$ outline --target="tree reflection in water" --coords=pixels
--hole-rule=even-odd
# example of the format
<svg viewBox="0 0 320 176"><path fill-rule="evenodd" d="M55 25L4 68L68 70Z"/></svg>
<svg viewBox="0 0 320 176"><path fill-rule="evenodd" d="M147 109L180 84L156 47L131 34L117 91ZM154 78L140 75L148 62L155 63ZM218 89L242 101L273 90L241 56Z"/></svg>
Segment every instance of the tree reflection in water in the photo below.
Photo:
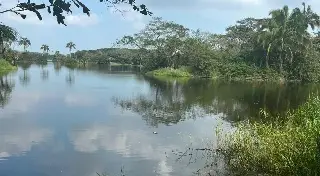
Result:
<svg viewBox="0 0 320 176"><path fill-rule="evenodd" d="M24 63L19 63L18 66L22 68L23 72L23 74L19 76L20 84L23 86L27 86L30 82L30 76L28 72L28 69L31 67L32 63L30 62L22 62Z"/></svg>
<svg viewBox="0 0 320 176"><path fill-rule="evenodd" d="M139 96L127 99L121 99L117 97L113 97L113 102L125 110L130 110L141 115L148 125L155 126L162 124L168 125L172 123L175 124L186 119L194 119L203 117L209 115L221 115L224 120L231 122L235 122L247 119L257 121L273 119L264 119L260 111L264 110L274 117L280 114L286 113L288 110L296 108L306 100L309 94L317 92L319 86L315 85L288 84L284 85L279 84L257 83L245 83L223 82L201 79L179 80L164 80L148 77L144 77L149 84L151 91L150 95L140 94Z"/></svg>
<svg viewBox="0 0 320 176"><path fill-rule="evenodd" d="M2 108L9 103L10 98L11 100L11 95L14 87L15 85L15 84L12 79L8 78L8 76L0 76L0 107Z"/></svg>
<svg viewBox="0 0 320 176"><path fill-rule="evenodd" d="M72 86L75 82L74 69L69 69L69 71L67 75L66 76L66 83L70 86Z"/></svg>

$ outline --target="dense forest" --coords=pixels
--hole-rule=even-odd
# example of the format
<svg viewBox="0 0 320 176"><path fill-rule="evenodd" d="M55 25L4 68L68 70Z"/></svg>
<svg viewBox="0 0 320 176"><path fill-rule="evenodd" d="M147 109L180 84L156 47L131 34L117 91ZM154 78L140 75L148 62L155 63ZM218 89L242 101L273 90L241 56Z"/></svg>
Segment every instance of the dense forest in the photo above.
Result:
<svg viewBox="0 0 320 176"><path fill-rule="evenodd" d="M37 60L44 61L48 59L70 65L84 65L88 63L107 64L114 62L122 64L141 65L143 71L156 75L209 77L214 78L244 80L295 80L311 82L316 82L320 80L320 63L318 57L320 53L320 34L316 30L320 24L320 18L310 7L303 2L302 6L290 10L287 5L280 9L272 10L266 18L259 19L253 18L246 18L227 28L225 34L217 34L196 30L191 30L184 26L171 21L167 21L159 17L153 17L144 29L132 35L125 36L114 43L115 47L95 50L84 50L73 52L76 48L74 43L70 42L65 46L71 50L69 55L61 55L58 50L53 54L49 54L49 45L40 46L44 53L31 53L26 51L27 47L31 45L30 41L24 37L18 40L17 33L10 27L2 25L1 30L2 56L13 64L12 53L10 49L10 43L17 42L24 47L25 52L20 53L18 59L22 61L27 60Z"/></svg>

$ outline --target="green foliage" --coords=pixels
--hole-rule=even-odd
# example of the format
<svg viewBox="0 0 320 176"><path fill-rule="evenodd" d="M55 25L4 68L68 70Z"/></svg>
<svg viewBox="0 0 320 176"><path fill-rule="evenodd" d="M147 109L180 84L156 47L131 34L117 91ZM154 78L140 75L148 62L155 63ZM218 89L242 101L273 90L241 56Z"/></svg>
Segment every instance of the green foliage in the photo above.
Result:
<svg viewBox="0 0 320 176"><path fill-rule="evenodd" d="M138 51L137 49L119 48L102 48L104 49L92 50L84 50L78 51L74 53L76 60L78 61L84 65L89 62L99 64L110 64L111 62L120 64L125 65L139 65L141 64L141 60L138 55Z"/></svg>
<svg viewBox="0 0 320 176"><path fill-rule="evenodd" d="M244 62L240 62L232 63L234 62L229 63L228 62L224 63L219 63L217 68L219 76L218 77L223 79L232 80L239 80L260 81L278 81L282 79L281 75L276 71L271 69L263 69L253 66L248 65Z"/></svg>
<svg viewBox="0 0 320 176"><path fill-rule="evenodd" d="M173 68L162 68L160 69L159 69L152 71L146 73L146 75L160 77L192 77L192 76L187 68L171 69Z"/></svg>
<svg viewBox="0 0 320 176"><path fill-rule="evenodd" d="M0 73L1 75L9 72L13 70L17 69L17 67L11 65L10 63L3 59L0 59Z"/></svg>
<svg viewBox="0 0 320 176"><path fill-rule="evenodd" d="M44 53L48 53L50 50L48 45L44 44L40 47L40 50L43 50Z"/></svg>
<svg viewBox="0 0 320 176"><path fill-rule="evenodd" d="M27 38L22 37L18 42L19 45L22 46L23 46L25 53L26 51L26 50L30 45L31 47L31 41Z"/></svg>
<svg viewBox="0 0 320 176"><path fill-rule="evenodd" d="M319 97L313 97L308 102L292 112L287 113L286 117L281 120L277 120L267 123L261 123L255 122L251 123L241 122L237 127L235 131L225 136L224 140L220 141L220 148L223 150L232 171L240 175L256 174L279 175L320 175L320 101ZM264 112L265 118L269 117Z"/></svg>
<svg viewBox="0 0 320 176"><path fill-rule="evenodd" d="M187 28L173 22L164 20L158 17L153 18L141 31L132 35L126 36L116 42L117 44L134 48L139 52L138 57L141 61L144 71L150 71L162 68L173 68L188 67L192 69L192 74L196 76L220 78L232 80L290 80L309 81L316 82L320 80L319 67L320 60L317 59L320 53L319 45L320 43L320 33L316 36L312 36L308 30L309 26L313 30L320 25L320 18L310 7L303 3L301 8L295 8L291 10L286 6L279 9L272 10L267 18L258 19L252 18L247 18L240 20L235 24L226 29L226 34L213 34L199 30L191 31Z"/></svg>
<svg viewBox="0 0 320 176"><path fill-rule="evenodd" d="M70 57L71 57L71 53L73 49L76 49L76 44L72 42L68 42L66 45L66 48L68 48L70 53Z"/></svg>
<svg viewBox="0 0 320 176"><path fill-rule="evenodd" d="M76 68L78 66L78 62L74 59L68 57L68 58L65 59L63 63L63 65L69 68Z"/></svg>

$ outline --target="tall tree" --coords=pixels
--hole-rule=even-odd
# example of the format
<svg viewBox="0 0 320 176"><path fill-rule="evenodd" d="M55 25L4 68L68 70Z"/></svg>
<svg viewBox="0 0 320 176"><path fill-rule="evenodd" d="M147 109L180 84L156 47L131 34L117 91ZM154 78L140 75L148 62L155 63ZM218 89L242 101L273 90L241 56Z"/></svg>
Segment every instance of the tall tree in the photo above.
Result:
<svg viewBox="0 0 320 176"><path fill-rule="evenodd" d="M23 46L25 53L26 51L26 50L30 45L31 47L31 41L27 38L23 38L23 37L19 40L18 44L21 46Z"/></svg>
<svg viewBox="0 0 320 176"><path fill-rule="evenodd" d="M3 55L5 51L9 46L13 42L17 41L18 37L18 32L14 29L8 26L1 24L0 25L0 43L1 55Z"/></svg>
<svg viewBox="0 0 320 176"><path fill-rule="evenodd" d="M40 47L41 51L42 49L44 53L48 53L50 50L48 45L44 44Z"/></svg>
<svg viewBox="0 0 320 176"><path fill-rule="evenodd" d="M76 49L76 45L72 42L68 42L66 45L66 48L68 48L70 53L70 58L71 56L72 49Z"/></svg>

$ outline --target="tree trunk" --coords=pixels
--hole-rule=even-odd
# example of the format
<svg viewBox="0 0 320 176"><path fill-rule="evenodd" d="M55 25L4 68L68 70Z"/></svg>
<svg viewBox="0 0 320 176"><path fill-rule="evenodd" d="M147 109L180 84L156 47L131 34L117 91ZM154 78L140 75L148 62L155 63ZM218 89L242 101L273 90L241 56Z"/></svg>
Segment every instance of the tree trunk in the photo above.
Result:
<svg viewBox="0 0 320 176"><path fill-rule="evenodd" d="M268 64L269 60L269 55L271 47L271 42L268 46L267 53L265 60L265 64L266 68L269 68L269 62Z"/></svg>
<svg viewBox="0 0 320 176"><path fill-rule="evenodd" d="M283 71L283 62L282 53L283 55L284 41L282 37L281 42L281 49L280 56L279 61L280 59L279 68L281 74Z"/></svg>

